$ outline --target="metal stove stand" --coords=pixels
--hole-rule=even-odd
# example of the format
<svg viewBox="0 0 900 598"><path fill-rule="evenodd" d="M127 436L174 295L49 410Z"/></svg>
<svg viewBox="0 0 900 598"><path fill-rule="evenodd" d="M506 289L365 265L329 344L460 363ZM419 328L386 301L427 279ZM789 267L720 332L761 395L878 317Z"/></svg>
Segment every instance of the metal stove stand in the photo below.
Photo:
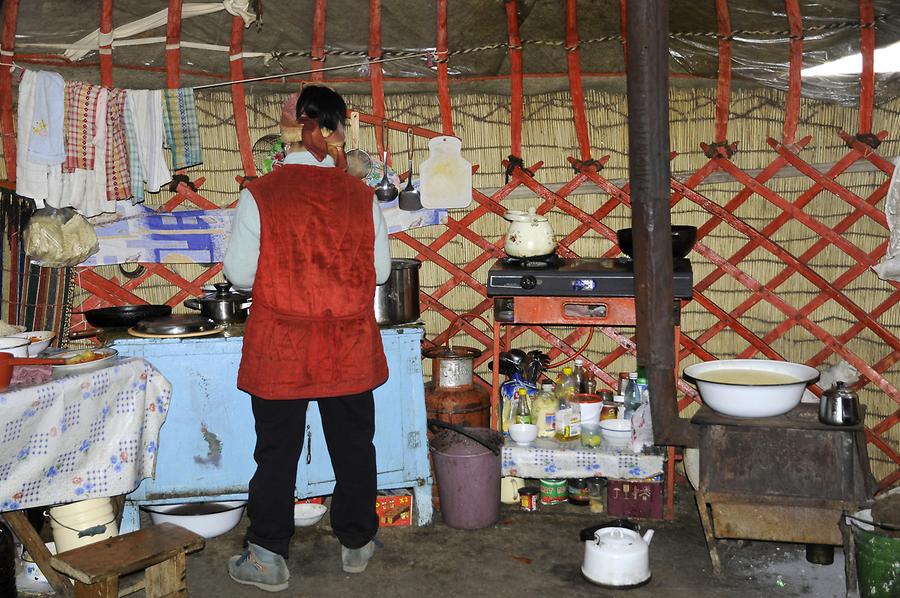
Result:
<svg viewBox="0 0 900 598"><path fill-rule="evenodd" d="M634 327L636 323L636 304L634 296L590 297L529 296L506 296L494 298L493 362L498 363L501 350L509 351L512 346L508 326L525 325L540 325ZM674 447L668 447L666 469L666 518L670 520L674 517L674 476L675 452ZM500 380L499 371L495 369L492 375L491 410L491 423L493 428L497 429L499 409L499 396ZM688 299L681 299L672 303L675 314L675 366L673 375L677 375L679 368L677 349L680 345L680 313Z"/></svg>

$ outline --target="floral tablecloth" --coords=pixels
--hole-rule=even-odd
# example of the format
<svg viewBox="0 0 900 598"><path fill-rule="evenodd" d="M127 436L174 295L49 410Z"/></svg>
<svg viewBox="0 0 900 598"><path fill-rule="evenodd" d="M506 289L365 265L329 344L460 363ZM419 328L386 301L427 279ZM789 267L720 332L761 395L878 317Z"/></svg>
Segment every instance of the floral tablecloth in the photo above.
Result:
<svg viewBox="0 0 900 598"><path fill-rule="evenodd" d="M0 394L0 512L122 494L133 491L143 479L154 475L159 430L165 420L171 396L172 385L147 361L136 358L118 359L111 366L38 384L10 388Z"/></svg>
<svg viewBox="0 0 900 598"><path fill-rule="evenodd" d="M650 449L638 455L629 450L613 448L605 445L595 448L584 447L577 443L558 443L552 440L539 439L531 446L520 446L508 440L502 449L502 474L530 478L568 478L605 477L621 479L644 479L663 474L664 455L656 449Z"/></svg>

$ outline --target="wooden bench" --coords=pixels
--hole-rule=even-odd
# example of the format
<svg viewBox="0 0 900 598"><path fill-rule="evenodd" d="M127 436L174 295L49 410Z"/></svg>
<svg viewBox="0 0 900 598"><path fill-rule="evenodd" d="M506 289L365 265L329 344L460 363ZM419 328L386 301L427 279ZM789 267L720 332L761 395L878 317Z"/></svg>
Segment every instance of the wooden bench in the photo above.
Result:
<svg viewBox="0 0 900 598"><path fill-rule="evenodd" d="M75 580L75 598L116 598L144 589L146 598L160 598L164 596L186 596L186 554L204 548L205 540L202 536L174 524L162 523L144 529L64 552L52 557L50 563L53 568ZM144 570L144 579L119 591L119 576Z"/></svg>

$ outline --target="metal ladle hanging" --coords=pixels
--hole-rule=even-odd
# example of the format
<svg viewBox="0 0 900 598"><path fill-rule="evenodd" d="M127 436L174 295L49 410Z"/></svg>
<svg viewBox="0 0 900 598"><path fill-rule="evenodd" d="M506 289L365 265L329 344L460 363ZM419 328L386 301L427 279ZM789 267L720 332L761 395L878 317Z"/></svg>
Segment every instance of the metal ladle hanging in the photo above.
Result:
<svg viewBox="0 0 900 598"><path fill-rule="evenodd" d="M385 149L383 153L384 157L383 166L383 177L375 189L375 194L379 202L390 202L397 198L399 191L397 187L388 179L388 171L387 158L388 154L387 145L387 139L384 135L384 126L382 122L382 136L385 142Z"/></svg>
<svg viewBox="0 0 900 598"><path fill-rule="evenodd" d="M413 152L413 145L414 141L413 134L413 129L409 128L407 133L408 137L409 156L407 178L407 186L400 192L398 205L401 210L410 211L416 211L422 209L421 198L419 190L415 189L412 184Z"/></svg>

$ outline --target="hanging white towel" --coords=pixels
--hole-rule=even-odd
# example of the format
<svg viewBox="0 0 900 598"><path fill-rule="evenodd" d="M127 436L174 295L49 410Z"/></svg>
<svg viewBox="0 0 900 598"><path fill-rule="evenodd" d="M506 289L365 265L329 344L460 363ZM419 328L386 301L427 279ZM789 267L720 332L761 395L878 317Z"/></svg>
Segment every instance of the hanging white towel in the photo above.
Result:
<svg viewBox="0 0 900 598"><path fill-rule="evenodd" d="M36 91L36 83L38 72L26 70L19 85L17 115L16 191L17 194L34 200L36 207L41 209L47 205L59 208L61 188L61 165L49 166L32 162L29 157L29 147L32 130L32 120Z"/></svg>
<svg viewBox="0 0 900 598"><path fill-rule="evenodd" d="M889 245L881 262L872 268L881 279L888 280L900 281L900 156L894 161L894 172L891 179L884 206L887 221L890 231Z"/></svg>
<svg viewBox="0 0 900 598"><path fill-rule="evenodd" d="M126 97L126 131L129 143L134 145L128 148L132 178L132 189L135 195L135 201L141 201L143 197L143 183L146 183L147 191L155 193L172 178L166 163L163 146L164 133L160 90L129 90Z"/></svg>
<svg viewBox="0 0 900 598"><path fill-rule="evenodd" d="M38 71L34 80L34 90L33 111L30 120L31 134L28 144L28 156L31 163L47 165L58 165L65 161L64 128L64 102L65 82L60 74L48 71Z"/></svg>

